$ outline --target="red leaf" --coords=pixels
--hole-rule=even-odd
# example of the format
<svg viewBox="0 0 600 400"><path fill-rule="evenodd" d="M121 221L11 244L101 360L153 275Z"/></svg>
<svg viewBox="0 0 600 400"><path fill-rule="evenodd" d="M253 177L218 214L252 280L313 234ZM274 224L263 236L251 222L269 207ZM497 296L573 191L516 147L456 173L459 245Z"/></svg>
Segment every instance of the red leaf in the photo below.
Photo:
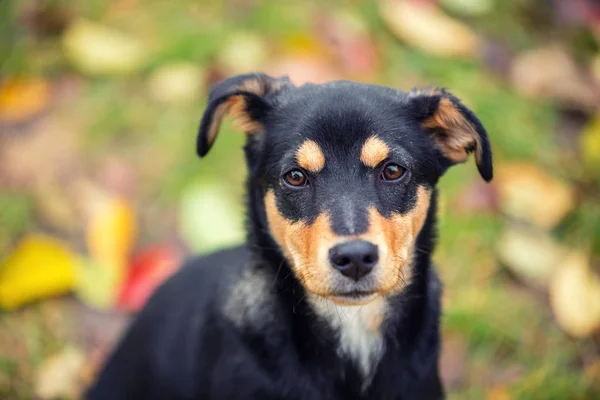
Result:
<svg viewBox="0 0 600 400"><path fill-rule="evenodd" d="M138 311L143 307L150 296L158 286L176 271L180 263L181 259L180 253L171 247L163 245L157 245L145 249L139 252L132 260L128 275L122 288L117 303L117 307L123 310L130 311Z"/></svg>

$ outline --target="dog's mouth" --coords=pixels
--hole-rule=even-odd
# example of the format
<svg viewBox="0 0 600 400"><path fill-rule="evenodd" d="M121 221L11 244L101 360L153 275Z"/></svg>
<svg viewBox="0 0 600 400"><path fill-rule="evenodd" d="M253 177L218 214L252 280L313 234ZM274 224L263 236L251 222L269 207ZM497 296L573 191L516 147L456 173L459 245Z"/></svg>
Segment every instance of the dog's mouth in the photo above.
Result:
<svg viewBox="0 0 600 400"><path fill-rule="evenodd" d="M363 291L355 290L353 291L339 292L333 293L330 297L334 302L342 304L364 304L371 301L376 298L379 294L377 292L369 291Z"/></svg>

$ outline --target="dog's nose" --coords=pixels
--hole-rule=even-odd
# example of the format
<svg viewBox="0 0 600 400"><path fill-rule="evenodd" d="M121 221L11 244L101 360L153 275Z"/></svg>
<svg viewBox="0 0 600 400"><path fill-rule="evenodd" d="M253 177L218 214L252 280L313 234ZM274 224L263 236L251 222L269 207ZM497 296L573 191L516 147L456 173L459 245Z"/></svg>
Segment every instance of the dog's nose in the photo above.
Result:
<svg viewBox="0 0 600 400"><path fill-rule="evenodd" d="M369 273L377 263L378 259L378 248L373 243L361 240L357 240L339 244L330 249L329 254L330 261L333 267L338 270L344 275L357 281L361 278Z"/></svg>

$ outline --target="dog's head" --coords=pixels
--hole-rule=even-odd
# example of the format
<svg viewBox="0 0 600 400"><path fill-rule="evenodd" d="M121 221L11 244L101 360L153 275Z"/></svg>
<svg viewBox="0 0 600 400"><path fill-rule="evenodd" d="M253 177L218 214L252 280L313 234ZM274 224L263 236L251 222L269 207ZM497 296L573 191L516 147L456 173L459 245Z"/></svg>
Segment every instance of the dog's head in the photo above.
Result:
<svg viewBox="0 0 600 400"><path fill-rule="evenodd" d="M378 296L398 293L409 281L411 273L410 265L417 238L426 220L433 189L438 179L450 165L466 161L473 152L480 175L487 181L492 180L492 156L486 133L478 118L453 95L441 89L404 92L389 88L344 81L296 87L286 78L276 79L259 73L231 78L214 85L200 126L197 151L201 157L208 152L218 133L221 120L228 113L248 136L246 151L252 185L262 188L264 210L270 234L306 290L339 303L358 304L369 302Z"/></svg>

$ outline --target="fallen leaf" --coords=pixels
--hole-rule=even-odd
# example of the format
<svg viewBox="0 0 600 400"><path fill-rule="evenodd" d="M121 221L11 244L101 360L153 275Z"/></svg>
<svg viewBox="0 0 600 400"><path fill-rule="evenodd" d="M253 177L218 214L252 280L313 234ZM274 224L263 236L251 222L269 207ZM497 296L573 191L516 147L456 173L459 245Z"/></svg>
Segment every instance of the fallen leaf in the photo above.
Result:
<svg viewBox="0 0 600 400"><path fill-rule="evenodd" d="M131 262L127 277L122 286L117 302L117 306L121 309L127 311L139 311L145 304L151 295L157 287L177 270L181 261L181 257L174 248L164 245L158 245L141 250L135 255Z"/></svg>
<svg viewBox="0 0 600 400"><path fill-rule="evenodd" d="M264 69L268 56L268 50L265 41L259 36L255 34L247 32L238 32L230 36L225 40L221 50L217 57L218 65L230 74L237 74L260 71Z"/></svg>
<svg viewBox="0 0 600 400"><path fill-rule="evenodd" d="M580 137L580 149L585 166L596 171L600 170L600 114L597 114L592 120L584 129Z"/></svg>
<svg viewBox="0 0 600 400"><path fill-rule="evenodd" d="M521 279L534 286L545 288L548 284L554 272L559 266L565 255L566 251L546 233L517 226L511 226L503 232L497 242L497 251L500 261L504 264Z"/></svg>
<svg viewBox="0 0 600 400"><path fill-rule="evenodd" d="M24 238L4 262L0 269L0 307L7 309L13 309L27 303L44 298L63 294L73 289L75 281L75 271L77 263L77 256L63 243L59 240L45 235L33 234Z"/></svg>
<svg viewBox="0 0 600 400"><path fill-rule="evenodd" d="M580 252L572 252L556 271L554 275L549 289L551 306L558 323L567 333L575 337L582 338L587 337L600 330L600 279L591 271L587 255Z"/></svg>
<svg viewBox="0 0 600 400"><path fill-rule="evenodd" d="M388 27L399 39L424 52L440 56L457 57L471 57L478 53L481 43L476 34L467 26L443 13L438 6L430 2L419 2L407 0L379 0L380 12L381 17Z"/></svg>
<svg viewBox="0 0 600 400"><path fill-rule="evenodd" d="M81 384L80 385L81 377L80 372L85 365L85 357L82 351L74 347L68 347L45 359L38 368L35 384L35 392L37 397L41 399L72 398L77 398L79 395Z"/></svg>
<svg viewBox="0 0 600 400"><path fill-rule="evenodd" d="M203 94L204 90L205 73L202 69L191 63L180 62L163 66L157 70L150 76L148 84L151 96L158 101L166 103L185 103L193 101L197 99Z"/></svg>
<svg viewBox="0 0 600 400"><path fill-rule="evenodd" d="M147 51L139 41L125 34L103 25L84 19L79 19L70 24L64 33L62 42L65 55L80 71L92 75L122 75L132 73L139 70L145 63L147 55Z"/></svg>
<svg viewBox="0 0 600 400"><path fill-rule="evenodd" d="M330 50L319 36L321 32L314 34L302 33L285 36L279 44L278 49L281 54L289 56L316 58L316 59L332 57L332 55Z"/></svg>
<svg viewBox="0 0 600 400"><path fill-rule="evenodd" d="M0 83L0 122L9 124L20 123L37 115L47 107L50 99L50 87L48 83L40 78L11 78Z"/></svg>
<svg viewBox="0 0 600 400"><path fill-rule="evenodd" d="M179 211L179 231L184 242L192 249L198 251L208 251L224 247L229 245L241 243L244 239L243 223L241 209L233 204L225 192L220 187L207 185L195 185L188 188L184 193L181 199Z"/></svg>
<svg viewBox="0 0 600 400"><path fill-rule="evenodd" d="M514 218L525 220L545 229L550 229L557 225L574 207L574 189L564 182L554 177L534 164L522 162L516 162L507 164L502 164L497 170L495 179L500 193L500 204L503 211Z"/></svg>
<svg viewBox="0 0 600 400"><path fill-rule="evenodd" d="M103 263L114 264L121 264L127 260L136 238L137 230L135 212L127 199L94 189L90 189L86 197L87 201L85 205L87 211L88 219L86 230L86 240L89 253L93 258Z"/></svg>
<svg viewBox="0 0 600 400"><path fill-rule="evenodd" d="M514 61L511 71L511 80L516 90L523 95L533 98L538 98L558 100L568 104L595 110L600 100L600 96L591 81L580 70L566 49L559 45L551 45L546 47L527 51L517 56Z"/></svg>
<svg viewBox="0 0 600 400"><path fill-rule="evenodd" d="M103 310L111 309L115 305L118 295L120 286L122 285L124 272L126 269L125 261L107 261L101 262L97 260L86 258L82 258L78 265L75 291L78 297L83 303L92 308Z"/></svg>

